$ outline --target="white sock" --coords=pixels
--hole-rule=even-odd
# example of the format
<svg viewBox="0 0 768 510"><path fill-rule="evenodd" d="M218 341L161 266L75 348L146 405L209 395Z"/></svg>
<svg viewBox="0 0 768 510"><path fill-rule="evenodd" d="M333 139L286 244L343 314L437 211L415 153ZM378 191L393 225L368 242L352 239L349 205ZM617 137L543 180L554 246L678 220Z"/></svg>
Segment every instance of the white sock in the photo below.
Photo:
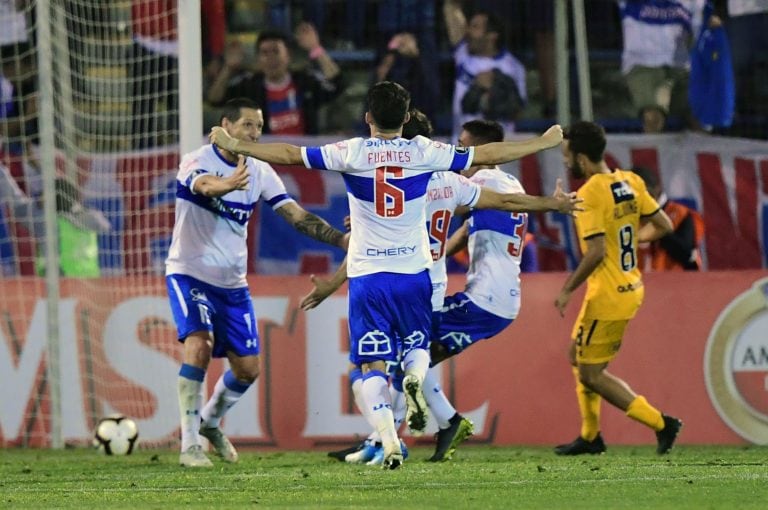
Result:
<svg viewBox="0 0 768 510"><path fill-rule="evenodd" d="M222 418L230 408L236 404L251 385L237 380L231 370L227 370L218 380L215 386L213 393L203 409L201 415L203 424L202 426L207 428L214 427L219 427Z"/></svg>
<svg viewBox="0 0 768 510"><path fill-rule="evenodd" d="M363 394L363 380L361 372L357 376L353 376L351 371L350 374L353 377L353 381L351 387L356 406L373 430L373 432L366 438L372 442L381 442L381 438L371 417L368 407L366 406ZM360 372L358 368L356 372Z"/></svg>
<svg viewBox="0 0 768 510"><path fill-rule="evenodd" d="M442 429L450 427L449 421L455 414L456 410L449 401L443 391L438 381L437 372L434 368L430 368L426 375L423 386L423 393L428 406L439 426Z"/></svg>
<svg viewBox="0 0 768 510"><path fill-rule="evenodd" d="M406 401L404 393L391 385L389 389L393 407L392 407L395 429L399 431L406 415Z"/></svg>
<svg viewBox="0 0 768 510"><path fill-rule="evenodd" d="M200 415L200 409L202 405L202 385L205 373L204 369L187 364L183 364L180 370L177 385L181 427L181 451L184 452L191 446L200 444L198 433L199 429Z"/></svg>
<svg viewBox="0 0 768 510"><path fill-rule="evenodd" d="M408 352L403 361L403 367L406 376L413 375L417 377L419 381L423 382L430 364L430 359L429 352L424 349L413 349Z"/></svg>
<svg viewBox="0 0 768 510"><path fill-rule="evenodd" d="M370 413L371 419L375 429L379 434L384 445L391 445L398 442L398 437L395 428L390 395L387 382L387 376L382 372L374 369L363 376L362 392L365 400L365 404Z"/></svg>

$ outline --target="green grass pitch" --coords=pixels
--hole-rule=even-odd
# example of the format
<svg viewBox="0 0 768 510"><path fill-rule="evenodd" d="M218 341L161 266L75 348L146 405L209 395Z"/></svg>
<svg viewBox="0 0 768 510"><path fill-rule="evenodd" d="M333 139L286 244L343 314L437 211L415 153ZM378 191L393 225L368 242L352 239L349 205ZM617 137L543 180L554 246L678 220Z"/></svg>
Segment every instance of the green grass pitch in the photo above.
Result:
<svg viewBox="0 0 768 510"><path fill-rule="evenodd" d="M127 457L108 457L88 448L58 451L14 449L0 450L0 508L247 508L344 508L485 509L490 508L541 509L768 509L768 449L764 447L678 446L667 456L657 456L652 446L609 446L608 453L598 456L557 457L547 448L464 445L450 462L436 464L425 462L432 449L414 447L402 470L388 471L363 465L348 465L329 458L322 452L241 452L241 463L230 466L213 457L215 468L194 470L178 467L178 452L167 450L141 450Z"/></svg>

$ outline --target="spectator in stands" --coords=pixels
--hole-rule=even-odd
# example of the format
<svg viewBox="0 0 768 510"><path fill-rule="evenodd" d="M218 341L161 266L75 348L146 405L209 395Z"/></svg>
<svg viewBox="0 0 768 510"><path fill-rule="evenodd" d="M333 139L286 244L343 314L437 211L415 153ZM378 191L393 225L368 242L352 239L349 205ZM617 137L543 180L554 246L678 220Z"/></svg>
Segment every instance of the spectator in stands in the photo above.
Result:
<svg viewBox="0 0 768 510"><path fill-rule="evenodd" d="M763 116L762 137L766 136L768 128L764 117L768 112L768 0L727 0L728 17L725 23L730 44L736 84L736 104L738 113L749 115L759 114Z"/></svg>
<svg viewBox="0 0 768 510"><path fill-rule="evenodd" d="M650 104L640 108L639 117L641 121L642 128L642 132L648 134L656 134L664 132L666 127L667 112L663 107L657 104Z"/></svg>
<svg viewBox="0 0 768 510"><path fill-rule="evenodd" d="M439 76L434 72L435 62L435 53L427 54L420 50L416 36L410 32L403 32L395 35L389 40L387 52L379 62L374 72L374 82L387 81L397 82L412 93L412 106L419 109L429 118L435 118L440 104L440 85Z"/></svg>
<svg viewBox="0 0 768 510"><path fill-rule="evenodd" d="M58 240L59 246L59 271L62 276L88 278L100 276L98 234L110 231L112 226L100 210L84 207L79 189L75 183L65 177L58 177L55 182ZM36 265L39 276L45 274L46 253L44 241L44 223L41 202L35 220L35 235L40 242Z"/></svg>
<svg viewBox="0 0 768 510"><path fill-rule="evenodd" d="M308 23L300 23L295 30L297 44L309 54L310 65L297 73L290 70L291 58L287 36L280 32L268 30L261 31L256 43L256 55L259 72L254 73L243 69L244 55L241 48L230 45L226 50L223 67L206 94L208 101L216 107L233 98L246 97L262 106L265 121L264 134L283 134L292 135L317 134L319 130L318 106L338 96L344 89L343 75L339 67L321 45L315 27Z"/></svg>
<svg viewBox="0 0 768 510"><path fill-rule="evenodd" d="M529 21L534 34L536 61L541 91L541 115L546 118L554 118L556 107L555 60L554 11L554 0L529 0Z"/></svg>
<svg viewBox="0 0 768 510"><path fill-rule="evenodd" d="M158 138L163 130L178 130L178 49L176 0L134 0L132 5L133 54L131 59L130 74L132 82L133 112L133 131L136 137L134 145L139 149L157 145L165 141ZM168 112L165 116L161 112Z"/></svg>
<svg viewBox="0 0 768 510"><path fill-rule="evenodd" d="M682 204L669 200L664 192L655 174L649 169L642 167L633 167L632 171L640 176L644 181L649 192L657 201L673 223L673 231L660 239L650 243L647 250L640 250L641 268L649 268L654 271L678 270L695 271L702 269L700 246L704 239L705 225L701 215L694 210ZM650 257L650 265L641 260L645 257Z"/></svg>
<svg viewBox="0 0 768 510"><path fill-rule="evenodd" d="M460 0L446 0L444 6L444 15L450 43L454 46L454 58L456 66L456 77L453 101L453 138L458 136L461 125L472 119L482 118L500 122L507 133L514 132L514 121L522 109L526 99L525 68L511 53L502 47L503 35L504 30L498 18L486 12L474 12L467 22Z"/></svg>
<svg viewBox="0 0 768 510"><path fill-rule="evenodd" d="M704 0L619 0L624 40L622 59L622 70L636 111L651 105L659 106L670 115L690 121L690 114L687 100L690 43L700 24Z"/></svg>

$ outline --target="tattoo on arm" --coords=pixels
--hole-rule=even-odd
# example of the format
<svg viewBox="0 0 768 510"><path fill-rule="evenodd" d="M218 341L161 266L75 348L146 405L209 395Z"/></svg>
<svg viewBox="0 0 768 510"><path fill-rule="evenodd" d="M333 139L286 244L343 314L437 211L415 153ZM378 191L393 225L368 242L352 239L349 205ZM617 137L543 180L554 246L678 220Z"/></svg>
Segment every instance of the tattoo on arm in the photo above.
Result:
<svg viewBox="0 0 768 510"><path fill-rule="evenodd" d="M296 230L319 241L335 246L339 246L344 234L331 226L323 219L309 212L303 211L304 215L296 214L285 207L278 209L278 213L285 219L294 226Z"/></svg>

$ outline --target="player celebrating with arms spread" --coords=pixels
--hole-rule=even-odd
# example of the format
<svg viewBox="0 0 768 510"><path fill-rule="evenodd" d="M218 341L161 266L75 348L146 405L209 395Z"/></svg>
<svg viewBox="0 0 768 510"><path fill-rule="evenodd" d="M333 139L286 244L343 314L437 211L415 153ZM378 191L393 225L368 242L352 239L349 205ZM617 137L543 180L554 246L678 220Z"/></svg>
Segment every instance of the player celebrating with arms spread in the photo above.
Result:
<svg viewBox="0 0 768 510"><path fill-rule="evenodd" d="M184 343L183 363L179 372L178 387L182 434L180 464L189 467L212 467L199 442L198 433L210 441L218 455L230 463L238 460L237 452L219 428L220 419L242 396L259 375L259 340L256 319L246 280L247 258L247 223L259 199L263 197L274 210L300 232L323 242L345 248L348 237L298 205L287 193L284 185L271 166L212 145L206 145L183 157L177 177L175 222L171 246L166 263L166 282L179 340ZM262 110L249 99L233 99L225 104L221 124L234 138L254 143L261 135L264 122ZM202 410L202 382L211 357L228 357L231 368L218 380L211 398Z"/></svg>
<svg viewBox="0 0 768 510"><path fill-rule="evenodd" d="M303 164L309 168L341 171L348 191L352 231L348 252L349 296L349 320L352 362L362 367L364 401L381 436L385 452L384 467L394 469L402 464L403 457L393 418L391 400L387 385L386 362L397 361L401 352L405 374L404 383L408 409L406 419L412 434L423 433L427 420L427 410L421 388L430 360L428 351L431 320L431 286L428 271L432 261L426 229L425 206L427 185L432 171L465 170L476 160L486 165L507 162L559 144L562 138L561 126L552 126L543 136L522 142L504 142L476 148L459 148L420 137L409 140L401 138L403 124L408 121L410 94L394 82L380 82L371 87L368 94L369 111L364 115L372 133L370 138L355 138L319 147L299 147L287 144L257 144L233 138L222 128L214 128L210 136L213 143L224 149L253 156L268 162L286 164Z"/></svg>
<svg viewBox="0 0 768 510"><path fill-rule="evenodd" d="M587 178L576 194L582 198L584 211L576 214L575 221L583 256L577 268L568 278L554 304L562 315L574 291L586 280L587 290L580 312L573 329L570 355L577 381L577 396L582 417L581 434L573 442L556 447L555 452L560 455L599 454L606 449L600 433L599 418L601 397L633 418L657 432L657 453L664 454L671 449L682 425L679 419L665 415L649 404L645 398L634 393L624 381L606 370L608 364L618 352L626 326L642 304L644 288L637 262L637 243L655 241L672 231L671 221L648 192L642 179L633 172L609 169L604 159L606 140L603 129L595 123L582 121L574 124L567 131L562 149L565 164L575 178Z"/></svg>

